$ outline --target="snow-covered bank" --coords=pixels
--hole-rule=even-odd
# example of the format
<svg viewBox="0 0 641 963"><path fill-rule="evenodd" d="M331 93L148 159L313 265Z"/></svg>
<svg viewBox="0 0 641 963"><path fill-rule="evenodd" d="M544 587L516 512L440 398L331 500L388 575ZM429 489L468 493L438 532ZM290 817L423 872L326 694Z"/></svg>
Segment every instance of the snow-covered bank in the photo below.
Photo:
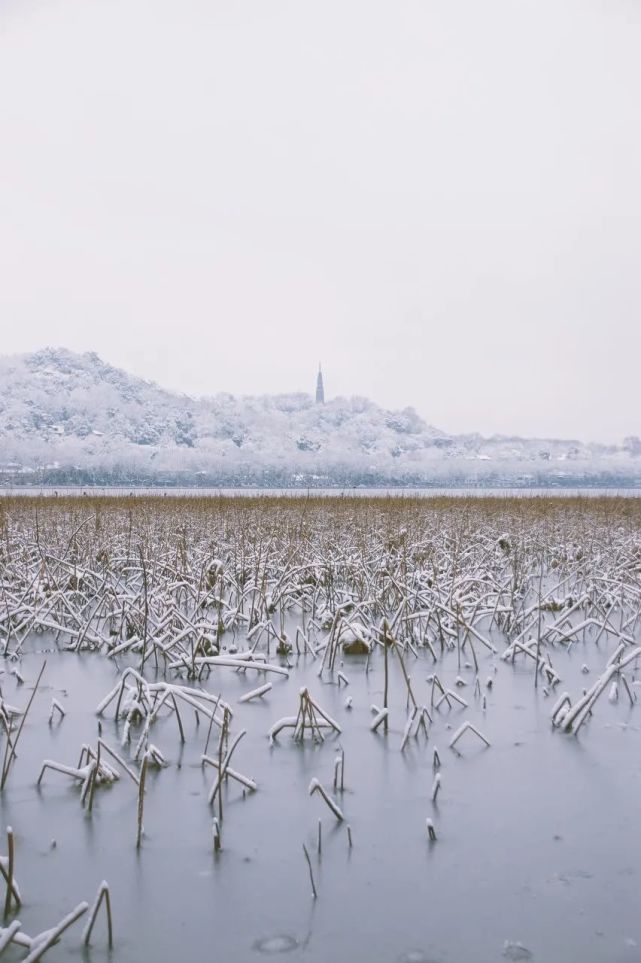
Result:
<svg viewBox="0 0 641 963"><path fill-rule="evenodd" d="M594 487L625 488L641 484L641 440L629 437L620 445L585 444L575 440L532 439L448 434L429 425L411 408L391 412L364 398L335 398L319 406L307 393L240 398L224 393L201 399L174 394L104 363L94 354L79 355L62 349L47 349L34 354L0 358L0 485L133 485L138 486L319 488L342 487L484 487Z"/></svg>

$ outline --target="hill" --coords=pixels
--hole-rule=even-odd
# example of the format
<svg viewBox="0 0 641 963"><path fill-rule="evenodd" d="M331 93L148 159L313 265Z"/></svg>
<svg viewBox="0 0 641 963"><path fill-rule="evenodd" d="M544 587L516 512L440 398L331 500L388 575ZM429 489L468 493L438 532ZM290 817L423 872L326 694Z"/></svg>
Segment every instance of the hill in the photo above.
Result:
<svg viewBox="0 0 641 963"><path fill-rule="evenodd" d="M629 438L622 446L586 445L576 441L449 435L429 425L411 408L391 412L364 398L336 398L318 406L309 394L240 397L224 394L202 399L173 393L103 362L96 354L48 348L36 353L0 358L0 478L4 484L136 484L272 486L445 485L630 485L639 483L641 442Z"/></svg>

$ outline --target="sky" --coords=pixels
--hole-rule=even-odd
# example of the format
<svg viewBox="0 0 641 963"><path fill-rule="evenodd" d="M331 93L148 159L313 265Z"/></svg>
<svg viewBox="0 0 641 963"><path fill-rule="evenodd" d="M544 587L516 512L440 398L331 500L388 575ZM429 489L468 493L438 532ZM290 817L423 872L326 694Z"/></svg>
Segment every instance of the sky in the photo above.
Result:
<svg viewBox="0 0 641 963"><path fill-rule="evenodd" d="M364 395L389 408L415 407L428 422L446 431L534 435L612 441L641 432L639 381L641 345L641 0L90 0L0 0L0 353L28 352L48 345L98 353L104 360L173 389L193 394L313 391L318 361L323 362L327 396Z"/></svg>

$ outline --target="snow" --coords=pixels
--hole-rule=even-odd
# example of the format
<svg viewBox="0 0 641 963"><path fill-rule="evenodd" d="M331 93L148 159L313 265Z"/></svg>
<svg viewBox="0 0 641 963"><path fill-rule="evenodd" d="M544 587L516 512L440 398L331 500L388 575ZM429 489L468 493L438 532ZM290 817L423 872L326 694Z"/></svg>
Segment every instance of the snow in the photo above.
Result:
<svg viewBox="0 0 641 963"><path fill-rule="evenodd" d="M441 784L441 777L439 773L437 773L434 778L433 785L432 783L431 798L432 802L436 801Z"/></svg>
<svg viewBox="0 0 641 963"><path fill-rule="evenodd" d="M490 743L484 735L480 732L481 731L469 722L469 721L465 721L459 728L453 736L449 744L450 748L453 748L465 732L469 731L476 735L477 737L489 747Z"/></svg>
<svg viewBox="0 0 641 963"><path fill-rule="evenodd" d="M317 406L307 393L238 398L225 393L198 399L172 393L103 363L95 354L77 354L61 349L47 349L33 354L0 358L0 472L18 481L37 475L51 483L95 483L213 485L329 486L333 485L506 484L516 485L601 483L615 485L641 480L641 441L629 437L618 447L569 441L448 435L425 422L412 408L391 412L364 398L335 398ZM553 463L564 462L563 474Z"/></svg>
<svg viewBox="0 0 641 963"><path fill-rule="evenodd" d="M272 684L268 682L246 693L238 699L239 703L246 703L265 694L271 690Z"/></svg>
<svg viewBox="0 0 641 963"><path fill-rule="evenodd" d="M378 712L373 719L370 724L370 728L372 731L376 731L383 721L387 718L389 714L389 710L386 708L384 708Z"/></svg>

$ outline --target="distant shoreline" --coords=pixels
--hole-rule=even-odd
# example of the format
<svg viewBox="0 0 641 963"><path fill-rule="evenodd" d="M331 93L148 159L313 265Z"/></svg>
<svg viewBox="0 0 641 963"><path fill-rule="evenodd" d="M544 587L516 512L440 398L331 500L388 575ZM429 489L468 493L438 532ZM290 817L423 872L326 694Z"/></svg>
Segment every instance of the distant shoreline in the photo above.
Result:
<svg viewBox="0 0 641 963"><path fill-rule="evenodd" d="M443 497L464 498L502 497L509 498L519 497L590 498L606 497L615 498L641 498L641 487L562 487L558 486L520 487L376 487L276 488L272 487L220 488L211 488L144 486L13 486L0 489L0 498L17 497L94 497L98 496L125 497L157 497L192 498L271 497L384 498L396 497L427 498Z"/></svg>

